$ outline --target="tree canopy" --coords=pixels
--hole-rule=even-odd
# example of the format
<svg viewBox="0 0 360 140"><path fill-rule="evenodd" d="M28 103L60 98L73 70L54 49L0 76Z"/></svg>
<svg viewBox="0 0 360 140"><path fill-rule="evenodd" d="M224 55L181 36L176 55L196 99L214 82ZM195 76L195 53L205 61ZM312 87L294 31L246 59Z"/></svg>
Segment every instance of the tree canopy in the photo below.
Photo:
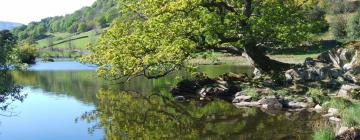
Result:
<svg viewBox="0 0 360 140"><path fill-rule="evenodd" d="M310 38L313 33L321 32L322 27L326 25L323 15L315 16L311 16L317 4L317 1L297 0L240 0L139 0L135 1L131 0L119 0L119 10L121 15L101 37L97 47L93 48L91 54L84 60L99 65L98 73L107 78L115 79L130 78L137 76L143 75L149 78L158 78L185 66L187 60L195 56L197 52L214 51L228 53L236 55L240 55L249 48L249 50L257 55L262 53L255 52L254 48L263 47L291 47L296 46ZM255 57L247 51L248 55L254 59ZM267 59L261 58L265 63Z"/></svg>

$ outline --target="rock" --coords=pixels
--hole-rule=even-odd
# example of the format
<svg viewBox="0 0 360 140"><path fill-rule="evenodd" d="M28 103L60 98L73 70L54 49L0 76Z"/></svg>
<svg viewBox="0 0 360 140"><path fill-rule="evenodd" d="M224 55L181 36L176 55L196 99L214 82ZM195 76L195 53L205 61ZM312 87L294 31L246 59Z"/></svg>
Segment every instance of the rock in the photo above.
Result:
<svg viewBox="0 0 360 140"><path fill-rule="evenodd" d="M338 109L333 108L329 108L328 113L331 114L336 115L338 113Z"/></svg>
<svg viewBox="0 0 360 140"><path fill-rule="evenodd" d="M336 133L337 136L342 134L350 129L351 128L343 126L341 127L340 128Z"/></svg>
<svg viewBox="0 0 360 140"><path fill-rule="evenodd" d="M360 138L360 130L353 127L350 128L346 127L341 127L336 136L336 140L359 140Z"/></svg>
<svg viewBox="0 0 360 140"><path fill-rule="evenodd" d="M337 96L345 98L351 98L351 94L350 96L351 92L353 92L355 90L360 90L360 86L353 84L345 84L341 86L341 88L337 94Z"/></svg>
<svg viewBox="0 0 360 140"><path fill-rule="evenodd" d="M322 112L323 111L323 107L318 104L318 105L315 106L314 109L316 112Z"/></svg>
<svg viewBox="0 0 360 140"><path fill-rule="evenodd" d="M238 108L251 107L258 107L261 105L257 102L241 102L237 103L233 103L234 106Z"/></svg>
<svg viewBox="0 0 360 140"><path fill-rule="evenodd" d="M231 93L229 93L227 88L221 85L220 85L216 87L205 87L200 89L197 93L200 97L224 97L234 95Z"/></svg>
<svg viewBox="0 0 360 140"><path fill-rule="evenodd" d="M250 96L246 96L242 95L240 96L236 96L232 102L235 103L246 102L250 102L252 97Z"/></svg>
<svg viewBox="0 0 360 140"><path fill-rule="evenodd" d="M285 76L286 80L290 81L302 79L302 77L299 73L299 72L294 69L289 69L291 70L287 70L285 73Z"/></svg>
<svg viewBox="0 0 360 140"><path fill-rule="evenodd" d="M332 117L336 116L337 112L338 114L338 109L333 108L329 108L328 113L324 115L321 116L326 117Z"/></svg>
<svg viewBox="0 0 360 140"><path fill-rule="evenodd" d="M287 103L287 106L290 108L307 108L308 106L308 104L304 102L303 102L289 101L291 102Z"/></svg>
<svg viewBox="0 0 360 140"><path fill-rule="evenodd" d="M175 99L177 101L185 101L187 99L183 96L176 96Z"/></svg>
<svg viewBox="0 0 360 140"><path fill-rule="evenodd" d="M260 70L256 68L255 68L253 72L254 76L255 79L260 78L262 75L261 70Z"/></svg>
<svg viewBox="0 0 360 140"><path fill-rule="evenodd" d="M264 109L271 110L275 110L282 109L283 107L283 106L276 97L270 96L266 97L265 97L258 101L262 108Z"/></svg>
<svg viewBox="0 0 360 140"><path fill-rule="evenodd" d="M341 119L336 117L333 117L333 116L329 118L329 121L337 123L340 123L341 121Z"/></svg>

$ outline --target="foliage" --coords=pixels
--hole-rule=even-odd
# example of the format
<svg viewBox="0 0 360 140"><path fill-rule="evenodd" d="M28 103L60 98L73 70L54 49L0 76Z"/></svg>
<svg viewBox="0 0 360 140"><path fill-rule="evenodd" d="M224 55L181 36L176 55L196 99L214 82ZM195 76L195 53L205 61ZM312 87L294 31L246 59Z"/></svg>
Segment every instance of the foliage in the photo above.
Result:
<svg viewBox="0 0 360 140"><path fill-rule="evenodd" d="M320 129L315 132L313 139L316 140L331 140L335 139L335 135L333 131L331 129L327 128L322 128L324 129Z"/></svg>
<svg viewBox="0 0 360 140"><path fill-rule="evenodd" d="M12 54L16 45L17 41L16 37L11 33L7 30L2 30L4 31L0 31L0 70L2 70L7 69L9 64L12 59Z"/></svg>
<svg viewBox="0 0 360 140"><path fill-rule="evenodd" d="M117 0L98 0L90 7L85 7L73 13L74 14L69 14L65 16L60 16L47 18L43 19L39 22L32 22L27 25L23 25L12 30L12 32L18 36L20 40L39 40L48 37L47 34L48 32L52 33L59 32L68 32L73 33L80 32L78 33L84 32L100 27L104 28L108 26L111 21L116 18L118 14L116 8L117 10Z"/></svg>
<svg viewBox="0 0 360 140"><path fill-rule="evenodd" d="M135 76L144 75L149 78L158 78L183 67L188 59L194 57L194 53L199 52L203 52L209 50L232 53L231 50L237 50L244 46L248 41L256 41L257 44L262 44L268 47L289 47L298 45L309 38L312 33L316 33L322 30L318 27L324 25L325 21L323 16L313 19L308 16L311 13L303 12L313 8L310 4L304 4L302 0L279 1L267 0L252 0L252 13L254 14L249 15L242 10L245 5L244 1L222 1L186 0L140 0L136 1L130 0L119 0L121 15L101 37L96 48L92 48L92 54L83 60L89 62L99 65L98 71L100 75L107 78L120 79L122 78L127 79Z"/></svg>
<svg viewBox="0 0 360 140"><path fill-rule="evenodd" d="M17 52L18 58L19 58L21 63L31 64L35 64L36 62L37 50L34 44L32 44L28 42L23 42L18 45Z"/></svg>

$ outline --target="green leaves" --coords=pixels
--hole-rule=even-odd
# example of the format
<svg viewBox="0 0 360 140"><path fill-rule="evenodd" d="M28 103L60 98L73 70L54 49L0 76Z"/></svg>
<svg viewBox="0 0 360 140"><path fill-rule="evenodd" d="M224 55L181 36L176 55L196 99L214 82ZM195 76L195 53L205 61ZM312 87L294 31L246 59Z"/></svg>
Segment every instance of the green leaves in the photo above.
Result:
<svg viewBox="0 0 360 140"><path fill-rule="evenodd" d="M307 18L306 10L306 6L302 7L299 1L295 1L253 0L252 8L253 14L248 18L242 14L244 5L243 1L238 1L232 0L228 1L220 0L214 1L200 0L119 0L119 11L121 15L102 36L99 41L97 47L93 48L91 54L83 59L84 61L96 64L100 66L98 71L101 76L112 79L122 79L126 80L133 77L144 75L149 78L157 78L186 66L186 62L193 57L195 53L207 51L216 51L232 53L239 55L240 53L226 50L231 47L241 48L247 40L254 40L258 44L270 47L282 47L295 46L308 39L316 26L315 22L322 19L313 19Z"/></svg>

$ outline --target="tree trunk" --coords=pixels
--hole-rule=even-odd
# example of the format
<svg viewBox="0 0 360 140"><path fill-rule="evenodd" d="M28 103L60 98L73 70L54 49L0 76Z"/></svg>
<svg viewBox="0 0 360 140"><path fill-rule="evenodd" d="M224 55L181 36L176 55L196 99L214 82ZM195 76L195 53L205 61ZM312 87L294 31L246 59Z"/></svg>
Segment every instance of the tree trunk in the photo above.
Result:
<svg viewBox="0 0 360 140"><path fill-rule="evenodd" d="M266 56L265 52L258 47L257 48L256 43L249 43L245 44L245 50L244 48L245 53L244 54L245 56L254 68L255 67L261 73L266 73L271 74L287 70L291 68L295 64L291 64L278 61L271 59L267 56Z"/></svg>

